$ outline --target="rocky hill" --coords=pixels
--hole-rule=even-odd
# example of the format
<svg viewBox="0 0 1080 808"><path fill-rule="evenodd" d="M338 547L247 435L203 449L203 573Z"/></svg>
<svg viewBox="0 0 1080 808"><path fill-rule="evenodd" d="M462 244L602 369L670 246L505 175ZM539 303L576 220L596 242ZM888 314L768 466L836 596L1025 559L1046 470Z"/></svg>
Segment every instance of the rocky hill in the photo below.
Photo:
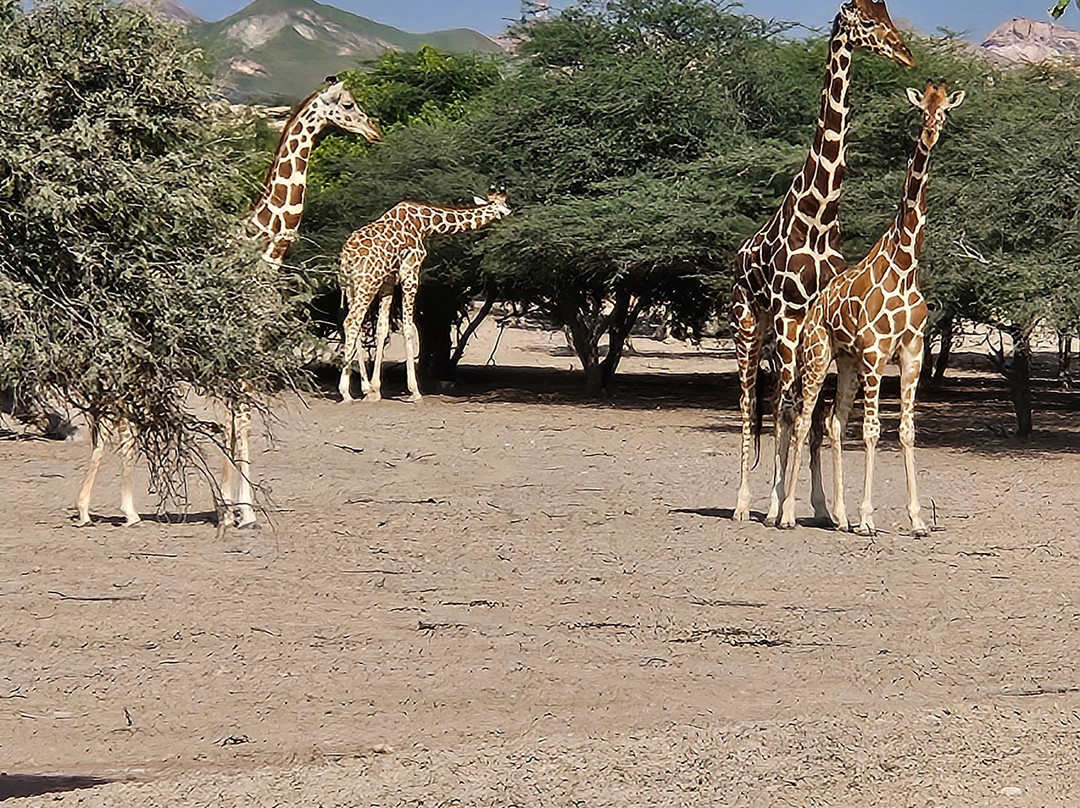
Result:
<svg viewBox="0 0 1080 808"><path fill-rule="evenodd" d="M1080 32L1052 23L1017 17L993 30L981 45L981 51L996 61L1006 64L1057 62L1080 62Z"/></svg>
<svg viewBox="0 0 1080 808"><path fill-rule="evenodd" d="M155 9L160 16L171 21L185 25L202 22L201 18L195 13L173 0L122 0L125 5L143 6Z"/></svg>
<svg viewBox="0 0 1080 808"><path fill-rule="evenodd" d="M419 34L410 33L313 0L255 0L238 12L217 22L206 22L174 0L122 0L127 3L154 6L163 17L187 26L191 36L217 59L219 80L231 101L264 101L290 103L304 97L326 76L378 57L387 49L413 51L425 44L450 52L500 52L500 46L490 38L469 29L456 29Z"/></svg>

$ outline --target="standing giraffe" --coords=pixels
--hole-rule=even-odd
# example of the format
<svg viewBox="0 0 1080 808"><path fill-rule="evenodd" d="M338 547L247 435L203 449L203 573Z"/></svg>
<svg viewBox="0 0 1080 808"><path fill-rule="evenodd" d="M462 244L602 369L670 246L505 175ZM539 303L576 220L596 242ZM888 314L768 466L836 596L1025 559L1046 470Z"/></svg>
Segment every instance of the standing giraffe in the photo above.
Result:
<svg viewBox="0 0 1080 808"><path fill-rule="evenodd" d="M883 0L851 0L842 5L834 21L829 46L830 54L815 137L801 172L796 175L780 207L766 225L740 247L732 299L732 318L739 373L742 427L740 487L733 519L748 520L751 496L749 479L755 417L757 372L762 346L768 333L774 335L779 364L778 392L774 413L774 480L767 523L778 516L784 481L784 467L794 414L789 392L795 375L795 355L800 327L808 305L827 281L844 267L837 212L845 170L851 61L854 49L863 48L910 67L915 61L893 23ZM818 470L815 466L813 503L818 516L827 515Z"/></svg>
<svg viewBox="0 0 1080 808"><path fill-rule="evenodd" d="M292 113L285 124L261 193L253 204L246 220L248 235L265 245L262 259L279 268L294 239L303 213L310 156L317 137L331 125L361 135L370 142L381 139L378 127L359 106L352 95L335 76L326 78L328 86L311 94ZM222 498L239 528L256 526L250 475L250 405L240 404L229 408L226 421L226 460L222 483ZM127 526L138 523L141 519L134 505L132 478L136 455L136 437L131 424L120 419L91 423L92 452L91 460L77 499L77 526L90 525L89 506L93 488L108 439L115 438L123 467L122 506Z"/></svg>
<svg viewBox="0 0 1080 808"><path fill-rule="evenodd" d="M354 361L359 362L363 400L379 401L381 397L381 366L384 346L389 329L389 317L394 287L399 284L402 289L402 330L405 338L407 379L412 401L422 400L416 377L417 338L414 320L414 304L419 282L420 268L428 253L424 241L428 235L460 233L477 229L510 213L505 190L491 190L486 198L474 197L475 205L470 207L442 207L407 201L398 204L377 220L354 232L345 243L341 251L339 282L349 310L344 324L344 363L338 387L344 402L351 402L351 368ZM361 327L366 314L376 296L380 299L376 336L376 353L371 380L367 377L361 344Z"/></svg>
<svg viewBox="0 0 1080 808"><path fill-rule="evenodd" d="M888 361L899 352L901 375L901 412L899 432L907 483L907 509L915 537L929 535L919 506L914 461L914 411L916 391L923 361L923 331L928 309L918 285L917 267L925 233L929 157L943 130L947 112L963 103L963 91L948 95L945 87L927 83L924 94L913 88L907 90L909 101L923 112L923 125L907 169L902 200L895 222L862 261L833 278L813 303L805 321L798 352L803 401L794 429L794 447L780 527L794 527L795 494L803 445L810 427L811 416L832 359L836 358L838 379L836 399L827 423L833 451L835 491L833 521L841 531L848 528L843 488L842 438L860 380L864 386L865 483L858 532L874 535L872 491L876 446L880 435L879 404L880 382Z"/></svg>

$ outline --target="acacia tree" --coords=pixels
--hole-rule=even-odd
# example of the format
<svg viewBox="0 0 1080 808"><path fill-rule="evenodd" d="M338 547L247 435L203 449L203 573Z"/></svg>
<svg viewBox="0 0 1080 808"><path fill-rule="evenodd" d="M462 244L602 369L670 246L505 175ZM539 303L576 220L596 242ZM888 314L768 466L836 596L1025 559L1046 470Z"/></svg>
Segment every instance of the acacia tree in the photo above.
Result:
<svg viewBox="0 0 1080 808"><path fill-rule="evenodd" d="M482 164L496 167L520 202L520 209L486 240L484 268L505 298L524 300L540 308L556 325L565 326L585 371L587 391L595 395L612 382L626 338L640 313L652 305L664 305L691 329L716 307L717 290L731 282L725 263L754 220L746 199L731 158L750 142L735 92L741 67L765 41L766 27L705 0L629 0L583 4L547 21L535 21L520 30L524 60L516 74L487 94L484 105L468 121Z"/></svg>
<svg viewBox="0 0 1080 808"><path fill-rule="evenodd" d="M278 293L279 278L258 259L258 249L241 238L240 221L248 189L235 168L241 138L213 101L203 58L175 29L161 25L146 11L101 0L54 0L25 11L15 4L7 9L9 20L0 31L0 258L0 386L68 402L96 419L127 418L136 428L159 494L175 493L183 481L183 467L199 456L199 438L214 432L189 412L183 398L187 386L228 401L249 401L250 391L267 391L298 380L293 353L297 321Z"/></svg>
<svg viewBox="0 0 1080 808"><path fill-rule="evenodd" d="M341 295L335 284L338 250L349 234L406 198L442 204L468 203L495 179L468 162L467 145L457 137L476 97L501 79L499 63L490 56L448 54L426 46L414 53L386 53L373 63L346 74L346 84L368 112L379 121L384 137L374 149L347 139L327 138L313 161L305 229L308 238L295 254L304 263L306 279L316 298L316 309L324 332L339 326ZM451 377L463 345L453 341L453 330L463 331L473 297L485 294L485 284L478 271L479 258L474 248L482 233L434 239L417 299L416 324L421 336L420 375L426 386Z"/></svg>

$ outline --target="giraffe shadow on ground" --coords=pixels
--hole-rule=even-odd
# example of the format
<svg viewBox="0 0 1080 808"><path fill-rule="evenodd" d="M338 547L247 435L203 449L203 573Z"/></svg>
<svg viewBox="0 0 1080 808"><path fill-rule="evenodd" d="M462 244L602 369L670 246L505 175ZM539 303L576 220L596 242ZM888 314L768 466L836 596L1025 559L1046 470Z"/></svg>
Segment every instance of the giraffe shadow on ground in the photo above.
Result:
<svg viewBox="0 0 1080 808"><path fill-rule="evenodd" d="M217 526L220 516L214 511L203 511L205 512L181 513L148 513L140 514L140 523L165 525L194 524ZM99 516L91 514L93 525L120 527L125 525L125 517L113 515L105 516Z"/></svg>
<svg viewBox="0 0 1080 808"><path fill-rule="evenodd" d="M88 789L114 782L105 778L89 776L66 776L32 775L0 773L0 801L49 795Z"/></svg>
<svg viewBox="0 0 1080 808"><path fill-rule="evenodd" d="M667 513L674 514L686 514L724 520L731 520L734 515L734 508L670 508ZM797 526L833 530L835 527L831 521L819 519L813 517L797 518ZM749 523L763 523L767 514L759 511L750 511Z"/></svg>
<svg viewBox="0 0 1080 808"><path fill-rule="evenodd" d="M954 363L960 370L940 383L920 385L916 412L917 446L927 448L945 448L1006 457L1045 454L1080 453L1080 430L1075 429L1080 411L1080 390L1068 390L1044 368L1033 382L1035 434L1024 439L1015 435L1015 418L1007 380L995 373L971 371L967 368L986 357L954 353ZM599 398L586 395L582 371L545 367L460 365L454 381L424 388L432 393L452 399L494 403L600 407L631 411L696 409L713 411L716 417L712 423L692 427L705 433L738 434L741 430L738 405L739 387L735 372L698 373L617 373L612 388ZM899 378L887 375L881 386L882 452L896 448L899 411ZM384 397L407 396L403 365L387 368ZM319 387L329 399L336 397L337 369L329 365L315 369ZM850 418L845 447L860 449L861 404L857 404ZM762 434L762 455L768 459L772 417L765 415ZM831 402L836 379L833 374L826 384L824 397Z"/></svg>

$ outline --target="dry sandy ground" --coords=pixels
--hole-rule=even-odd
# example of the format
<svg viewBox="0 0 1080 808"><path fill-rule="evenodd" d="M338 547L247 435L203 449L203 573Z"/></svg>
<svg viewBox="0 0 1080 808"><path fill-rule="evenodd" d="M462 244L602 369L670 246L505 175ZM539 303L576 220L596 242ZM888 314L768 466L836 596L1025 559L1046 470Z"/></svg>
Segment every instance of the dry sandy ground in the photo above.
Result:
<svg viewBox="0 0 1080 808"><path fill-rule="evenodd" d="M137 529L72 527L70 507L88 454L82 443L0 442L0 772L0 797L13 805L156 806L1040 806L1080 804L1080 541L1074 399L1039 421L1050 429L1028 446L1007 437L1010 416L996 381L967 373L948 396L928 394L920 423L922 499L942 528L923 541L907 536L894 418L888 420L879 464L878 537L870 539L809 527L784 532L728 519L737 484L736 414L729 361L643 340L622 389L611 402L594 406L578 399L565 374L504 366L568 366L555 337L520 331L503 338L496 370L472 368L454 394L345 407L327 398L281 404L274 442L260 441L255 472L267 494L270 526L218 538L206 515L180 525L149 520ZM104 470L94 510L104 518L118 514L115 463ZM851 433L849 506L856 505L861 461L856 428ZM756 506L764 506L768 468L755 472ZM478 366L486 360L494 336L488 332L473 351Z"/></svg>

